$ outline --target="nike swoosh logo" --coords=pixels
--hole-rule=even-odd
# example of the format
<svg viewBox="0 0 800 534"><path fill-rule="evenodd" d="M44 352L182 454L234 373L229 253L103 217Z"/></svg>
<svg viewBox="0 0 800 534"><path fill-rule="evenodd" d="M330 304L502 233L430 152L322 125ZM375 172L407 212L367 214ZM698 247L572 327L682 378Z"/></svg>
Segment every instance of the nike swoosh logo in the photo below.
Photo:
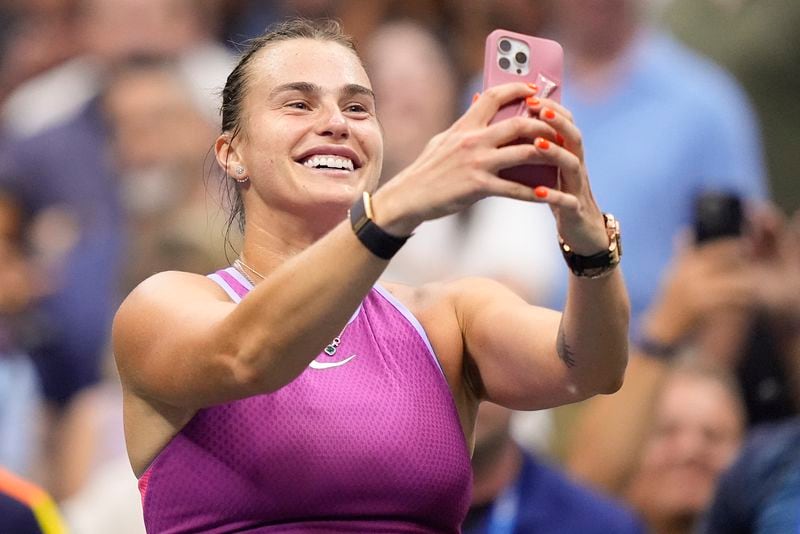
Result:
<svg viewBox="0 0 800 534"><path fill-rule="evenodd" d="M310 361L309 367L316 369L322 370L337 367L343 365L347 363L351 360L357 356L354 354L343 360L334 362L321 362L314 360Z"/></svg>

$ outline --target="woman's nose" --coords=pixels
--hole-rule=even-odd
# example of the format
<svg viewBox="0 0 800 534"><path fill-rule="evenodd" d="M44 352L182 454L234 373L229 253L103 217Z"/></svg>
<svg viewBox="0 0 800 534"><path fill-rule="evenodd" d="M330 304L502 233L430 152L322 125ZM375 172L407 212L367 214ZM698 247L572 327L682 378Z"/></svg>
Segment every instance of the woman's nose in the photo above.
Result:
<svg viewBox="0 0 800 534"><path fill-rule="evenodd" d="M318 127L318 134L324 136L329 136L338 139L347 139L350 134L350 126L348 121L337 105L323 108Z"/></svg>

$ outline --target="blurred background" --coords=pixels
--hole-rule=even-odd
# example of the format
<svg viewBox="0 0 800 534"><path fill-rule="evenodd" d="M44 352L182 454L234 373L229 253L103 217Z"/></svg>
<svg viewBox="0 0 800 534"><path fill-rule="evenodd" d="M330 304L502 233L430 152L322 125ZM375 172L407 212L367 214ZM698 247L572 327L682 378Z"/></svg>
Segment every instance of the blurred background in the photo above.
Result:
<svg viewBox="0 0 800 534"><path fill-rule="evenodd" d="M77 533L144 532L138 491L124 451L120 388L109 347L111 319L122 298L143 279L163 269L210 273L236 259L239 235L228 224L228 187L214 163L212 146L219 131L219 94L244 42L285 16L334 17L354 36L375 90L386 142L385 181L412 162L432 136L447 128L481 90L484 39L498 28L559 40L565 51L563 99L582 131L592 187L601 207L621 219L626 256L622 264L633 306L631 365L622 391L569 407L522 415L486 404L481 410L474 461L475 493L464 532L488 532L510 488L521 488L513 524L518 532L734 532L723 524L754 532L766 524L795 533L800 526L800 422L800 190L800 108L794 100L800 92L800 2L779 0L0 0L0 494L15 495L15 485L31 482L48 492L64 526ZM390 265L386 278L413 284L466 275L490 276L502 281L536 305L562 306L567 277L547 207L489 198L460 214L426 223ZM9 531L0 505L0 532Z"/></svg>

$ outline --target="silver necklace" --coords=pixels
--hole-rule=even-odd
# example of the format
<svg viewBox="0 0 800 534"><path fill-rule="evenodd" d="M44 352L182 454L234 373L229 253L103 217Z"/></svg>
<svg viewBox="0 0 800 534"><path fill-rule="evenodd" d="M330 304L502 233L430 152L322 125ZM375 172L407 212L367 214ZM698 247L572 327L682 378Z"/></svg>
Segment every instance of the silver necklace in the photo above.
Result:
<svg viewBox="0 0 800 534"><path fill-rule="evenodd" d="M240 272L251 285L255 287L256 283L247 273L248 270L262 280L266 277L245 262L242 255L233 262L233 266ZM334 356L338 347L341 343L341 338L347 325L346 324L338 336L337 336L323 349L326 355L330 356Z"/></svg>

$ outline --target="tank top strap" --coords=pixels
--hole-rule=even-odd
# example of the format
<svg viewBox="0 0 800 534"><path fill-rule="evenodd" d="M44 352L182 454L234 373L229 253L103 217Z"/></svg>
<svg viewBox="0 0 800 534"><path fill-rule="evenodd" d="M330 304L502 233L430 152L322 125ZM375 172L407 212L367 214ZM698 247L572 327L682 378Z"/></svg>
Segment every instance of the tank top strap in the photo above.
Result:
<svg viewBox="0 0 800 534"><path fill-rule="evenodd" d="M226 292L233 302L237 303L241 301L248 292L253 289L252 284L240 273L233 267L229 267L206 276L216 283Z"/></svg>

